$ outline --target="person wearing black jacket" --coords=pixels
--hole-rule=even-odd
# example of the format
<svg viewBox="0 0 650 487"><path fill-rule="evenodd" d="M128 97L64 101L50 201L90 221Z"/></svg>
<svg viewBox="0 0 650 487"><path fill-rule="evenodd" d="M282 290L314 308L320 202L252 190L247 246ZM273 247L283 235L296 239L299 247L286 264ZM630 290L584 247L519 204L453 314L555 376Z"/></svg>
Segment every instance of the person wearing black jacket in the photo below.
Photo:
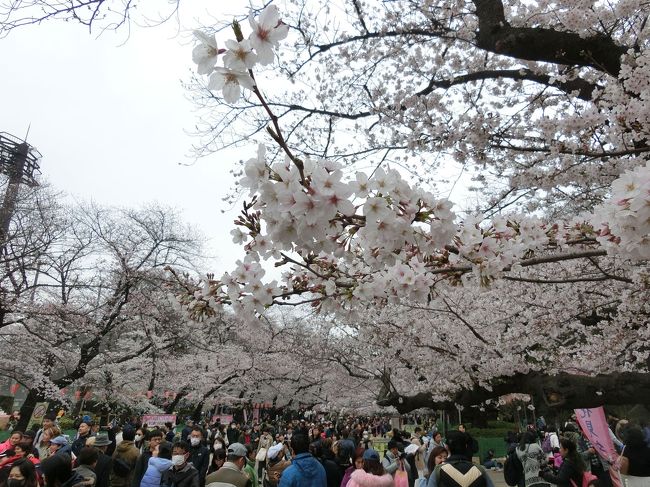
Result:
<svg viewBox="0 0 650 487"><path fill-rule="evenodd" d="M331 438L325 441L320 440L310 443L309 449L310 453L321 463L325 470L327 482L327 487L340 487L343 476L338 464L334 459L334 455L331 451Z"/></svg>
<svg viewBox="0 0 650 487"><path fill-rule="evenodd" d="M547 481L560 487L571 487L571 480L577 485L582 485L582 476L585 469L584 463L577 450L577 445L573 440L566 438L561 438L560 443L560 453L563 458L562 464L557 474L554 474L552 470L546 469L540 472L540 477Z"/></svg>
<svg viewBox="0 0 650 487"><path fill-rule="evenodd" d="M112 444L107 432L98 432L95 437L93 446L98 450L99 456L95 468L96 478L97 476L95 487L109 487L110 481L110 477L112 470L112 458L105 453L108 446Z"/></svg>
<svg viewBox="0 0 650 487"><path fill-rule="evenodd" d="M189 439L191 446L188 447L189 461L199 473L199 481L200 487L205 487L205 480L210 460L210 453L208 448L203 443L203 431L200 427L196 426L191 431Z"/></svg>
<svg viewBox="0 0 650 487"><path fill-rule="evenodd" d="M161 486L172 487L199 487L200 484L199 471L188 461L190 457L190 446L185 441L181 441L173 445L172 456L172 462L173 466L171 469L164 472L161 481Z"/></svg>
<svg viewBox="0 0 650 487"><path fill-rule="evenodd" d="M140 487L142 479L147 469L149 460L152 456L154 450L162 442L163 434L161 430L152 430L147 433L149 444L149 449L144 451L138 458L134 469L131 487Z"/></svg>

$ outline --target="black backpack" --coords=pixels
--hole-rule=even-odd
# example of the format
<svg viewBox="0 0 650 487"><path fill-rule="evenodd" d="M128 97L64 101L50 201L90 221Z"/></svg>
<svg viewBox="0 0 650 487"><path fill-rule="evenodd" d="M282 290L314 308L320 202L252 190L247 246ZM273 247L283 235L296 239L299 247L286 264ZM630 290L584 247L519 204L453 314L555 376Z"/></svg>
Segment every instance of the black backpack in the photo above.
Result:
<svg viewBox="0 0 650 487"><path fill-rule="evenodd" d="M508 454L505 461L503 470L504 474L504 479L507 485L514 487L518 485L520 480L523 478L523 466L518 456L517 457L516 446Z"/></svg>
<svg viewBox="0 0 650 487"><path fill-rule="evenodd" d="M123 459L118 457L114 457L112 463L112 470L115 475L119 477L128 477L132 469L130 464Z"/></svg>

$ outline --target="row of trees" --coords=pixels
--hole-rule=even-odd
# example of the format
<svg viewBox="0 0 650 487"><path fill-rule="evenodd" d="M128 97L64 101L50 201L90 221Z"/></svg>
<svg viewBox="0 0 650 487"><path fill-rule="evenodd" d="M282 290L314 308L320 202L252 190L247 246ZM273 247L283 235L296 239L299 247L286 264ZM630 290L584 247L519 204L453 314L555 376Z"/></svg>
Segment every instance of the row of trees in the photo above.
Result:
<svg viewBox="0 0 650 487"><path fill-rule="evenodd" d="M141 209L108 208L92 204L68 204L47 188L23 188L1 259L2 277L0 340L0 373L26 387L29 392L21 410L22 423L17 426L26 427L35 403L45 399L53 405L68 401L62 390L86 392L101 410L115 412L127 407L133 410L175 410L182 402L196 406L196 415L204 405L226 400L268 400L277 396L290 401L296 388L307 390L322 383L315 373L307 372L288 351L294 346L290 334L280 336L280 324L271 322L252 330L226 310L199 322L189 319L177 298L193 285L203 263L200 237L170 209L152 205Z"/></svg>
<svg viewBox="0 0 650 487"><path fill-rule="evenodd" d="M235 23L234 38L224 44L231 20L205 30L192 54L201 74L188 84L203 113L207 151L256 140L264 144L242 168L241 186L250 196L232 234L246 254L236 269L196 287L182 278L174 279L183 308L174 308L195 340L189 347L204 347L199 362L220 364L202 372L191 353L184 362L164 361L153 346L141 354L162 369L192 371L211 382L199 395L200 402L226 391L260 395L267 401L272 390L286 399L296 390L322 402L373 401L405 411L419 407L488 406L505 393L532 393L550 408L650 401L650 330L648 324L650 133L647 1L635 0L584 3L566 0L527 3L498 0L348 1L332 6L306 0L269 6L252 16L246 27ZM462 173L470 175L476 203L456 210L444 195ZM90 2L98 14L87 18L72 7L52 13L91 24L103 13L132 12L107 1ZM321 315L284 320L268 308L304 305ZM264 279L264 260L284 269L281 283ZM12 8L4 29L10 31L26 10ZM236 340L214 343L214 328ZM265 87L267 77L288 81ZM232 306L239 320L226 318ZM188 378L188 391L197 386Z"/></svg>

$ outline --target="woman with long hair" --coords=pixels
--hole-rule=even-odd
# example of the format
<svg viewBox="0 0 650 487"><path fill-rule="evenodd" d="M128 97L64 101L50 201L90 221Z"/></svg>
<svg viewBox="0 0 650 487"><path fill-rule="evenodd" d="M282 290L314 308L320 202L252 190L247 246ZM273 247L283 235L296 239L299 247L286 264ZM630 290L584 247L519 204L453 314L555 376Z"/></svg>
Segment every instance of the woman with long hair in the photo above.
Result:
<svg viewBox="0 0 650 487"><path fill-rule="evenodd" d="M61 435L61 431L59 427L55 426L51 426L53 427L46 428L41 435L39 443L36 445L39 455L41 461L47 458L50 454L50 441L55 438Z"/></svg>
<svg viewBox="0 0 650 487"><path fill-rule="evenodd" d="M448 451L445 447L441 446L435 446L431 451L427 460L427 465L428 477L435 471L435 467L445 462L448 456Z"/></svg>
<svg viewBox="0 0 650 487"><path fill-rule="evenodd" d="M348 483L353 472L358 469L363 469L364 463L363 458L364 448L360 447L354 451L352 458L352 465L345 469L344 476L339 487L347 487Z"/></svg>
<svg viewBox="0 0 650 487"><path fill-rule="evenodd" d="M390 474L386 473L381 463L378 452L373 449L364 450L363 457L363 468L354 470L351 475L347 487L394 487L394 483L393 478Z"/></svg>
<svg viewBox="0 0 650 487"><path fill-rule="evenodd" d="M560 453L563 459L562 464L559 469L557 475L550 470L544 470L541 474L542 478L547 481L560 487L572 487L571 480L577 485L582 485L582 476L586 467L580 455L577 450L577 444L571 439L562 437L560 440Z"/></svg>
<svg viewBox="0 0 650 487"><path fill-rule="evenodd" d="M522 436L519 445L516 449L516 453L523 467L524 477L525 482L524 487L546 487L550 484L539 476L539 472L548 464L546 455L537 441L537 436L534 431L528 430Z"/></svg>
<svg viewBox="0 0 650 487"><path fill-rule="evenodd" d="M622 432L622 438L625 444L620 459L620 472L625 476L626 486L645 486L650 485L650 448L646 442L643 431L639 426L633 425L628 425Z"/></svg>
<svg viewBox="0 0 650 487"><path fill-rule="evenodd" d="M34 464L26 459L22 459L15 462L10 470L7 482L7 487L37 487L38 483L36 470Z"/></svg>

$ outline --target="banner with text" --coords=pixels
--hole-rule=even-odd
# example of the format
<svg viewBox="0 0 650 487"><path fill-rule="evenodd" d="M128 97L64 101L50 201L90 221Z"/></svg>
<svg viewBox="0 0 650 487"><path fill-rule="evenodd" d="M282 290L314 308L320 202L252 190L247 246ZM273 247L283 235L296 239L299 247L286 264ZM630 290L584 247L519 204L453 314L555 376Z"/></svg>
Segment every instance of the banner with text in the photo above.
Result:
<svg viewBox="0 0 650 487"><path fill-rule="evenodd" d="M164 426L168 422L172 423L174 426L176 422L176 415L142 415L142 423L147 425L150 427L157 427Z"/></svg>
<svg viewBox="0 0 650 487"><path fill-rule="evenodd" d="M616 451L612 440L610 436L609 430L604 411L602 407L592 408L575 409L577 420L584 434L600 457L604 459L612 465L614 465L619 455ZM622 487L622 482L619 473L612 468L609 469L614 487Z"/></svg>

